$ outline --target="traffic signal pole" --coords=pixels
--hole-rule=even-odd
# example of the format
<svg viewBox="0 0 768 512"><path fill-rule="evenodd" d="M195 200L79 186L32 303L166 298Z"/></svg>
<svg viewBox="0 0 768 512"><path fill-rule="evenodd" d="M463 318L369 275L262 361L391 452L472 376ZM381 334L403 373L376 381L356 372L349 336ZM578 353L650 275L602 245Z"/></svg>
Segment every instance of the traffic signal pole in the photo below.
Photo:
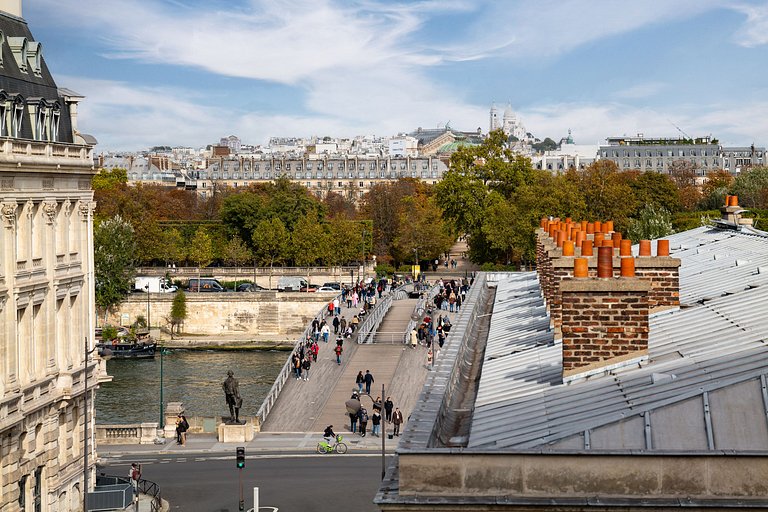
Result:
<svg viewBox="0 0 768 512"><path fill-rule="evenodd" d="M243 486L242 477L242 472L245 466L245 447L236 447L236 465L238 469L239 473L239 511L245 511L244 504Z"/></svg>

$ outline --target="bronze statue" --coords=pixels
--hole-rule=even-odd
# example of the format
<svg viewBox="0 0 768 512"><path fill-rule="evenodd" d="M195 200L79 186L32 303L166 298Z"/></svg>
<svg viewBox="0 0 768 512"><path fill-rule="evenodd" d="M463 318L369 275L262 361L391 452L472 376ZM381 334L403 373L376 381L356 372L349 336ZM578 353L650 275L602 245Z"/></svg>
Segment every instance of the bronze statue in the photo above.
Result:
<svg viewBox="0 0 768 512"><path fill-rule="evenodd" d="M230 413L230 418L227 424L240 424L239 417L239 410L242 405L242 399L239 393L238 380L233 377L233 372L229 370L227 379L223 382L222 386L225 393L227 405L228 405Z"/></svg>

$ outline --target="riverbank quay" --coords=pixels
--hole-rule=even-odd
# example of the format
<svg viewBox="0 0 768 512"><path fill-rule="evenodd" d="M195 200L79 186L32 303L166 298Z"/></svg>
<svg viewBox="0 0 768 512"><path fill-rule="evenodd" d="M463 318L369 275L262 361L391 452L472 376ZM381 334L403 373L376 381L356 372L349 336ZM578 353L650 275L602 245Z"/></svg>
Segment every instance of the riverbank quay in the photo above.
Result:
<svg viewBox="0 0 768 512"><path fill-rule="evenodd" d="M153 329L153 337L162 348L169 349L204 350L271 350L288 351L292 350L296 342L296 336L280 337L268 335L237 334L225 335L175 335L172 339L167 332L162 332L158 329Z"/></svg>

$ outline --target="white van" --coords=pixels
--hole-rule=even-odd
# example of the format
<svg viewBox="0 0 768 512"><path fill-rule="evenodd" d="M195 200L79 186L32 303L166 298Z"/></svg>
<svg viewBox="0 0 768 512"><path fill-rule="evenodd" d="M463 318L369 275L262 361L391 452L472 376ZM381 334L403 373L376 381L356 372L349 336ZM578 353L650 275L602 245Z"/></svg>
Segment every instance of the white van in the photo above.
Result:
<svg viewBox="0 0 768 512"><path fill-rule="evenodd" d="M307 280L301 277L285 276L279 279L277 287L278 291L299 291L303 287L309 286Z"/></svg>

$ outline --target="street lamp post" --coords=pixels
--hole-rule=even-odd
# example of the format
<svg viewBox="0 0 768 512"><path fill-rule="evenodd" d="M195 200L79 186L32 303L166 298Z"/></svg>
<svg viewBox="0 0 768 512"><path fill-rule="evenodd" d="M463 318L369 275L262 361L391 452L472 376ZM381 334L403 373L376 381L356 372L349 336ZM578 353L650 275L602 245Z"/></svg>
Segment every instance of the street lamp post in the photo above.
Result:
<svg viewBox="0 0 768 512"><path fill-rule="evenodd" d="M164 381L163 383L164 375L164 369L163 363L164 349L161 345L160 350L160 391L159 395L160 403L160 414L159 421L160 429L163 430L164 428Z"/></svg>
<svg viewBox="0 0 768 512"><path fill-rule="evenodd" d="M152 334L151 333L150 305L150 287L148 282L145 286L145 288L147 292L147 325L148 333Z"/></svg>

